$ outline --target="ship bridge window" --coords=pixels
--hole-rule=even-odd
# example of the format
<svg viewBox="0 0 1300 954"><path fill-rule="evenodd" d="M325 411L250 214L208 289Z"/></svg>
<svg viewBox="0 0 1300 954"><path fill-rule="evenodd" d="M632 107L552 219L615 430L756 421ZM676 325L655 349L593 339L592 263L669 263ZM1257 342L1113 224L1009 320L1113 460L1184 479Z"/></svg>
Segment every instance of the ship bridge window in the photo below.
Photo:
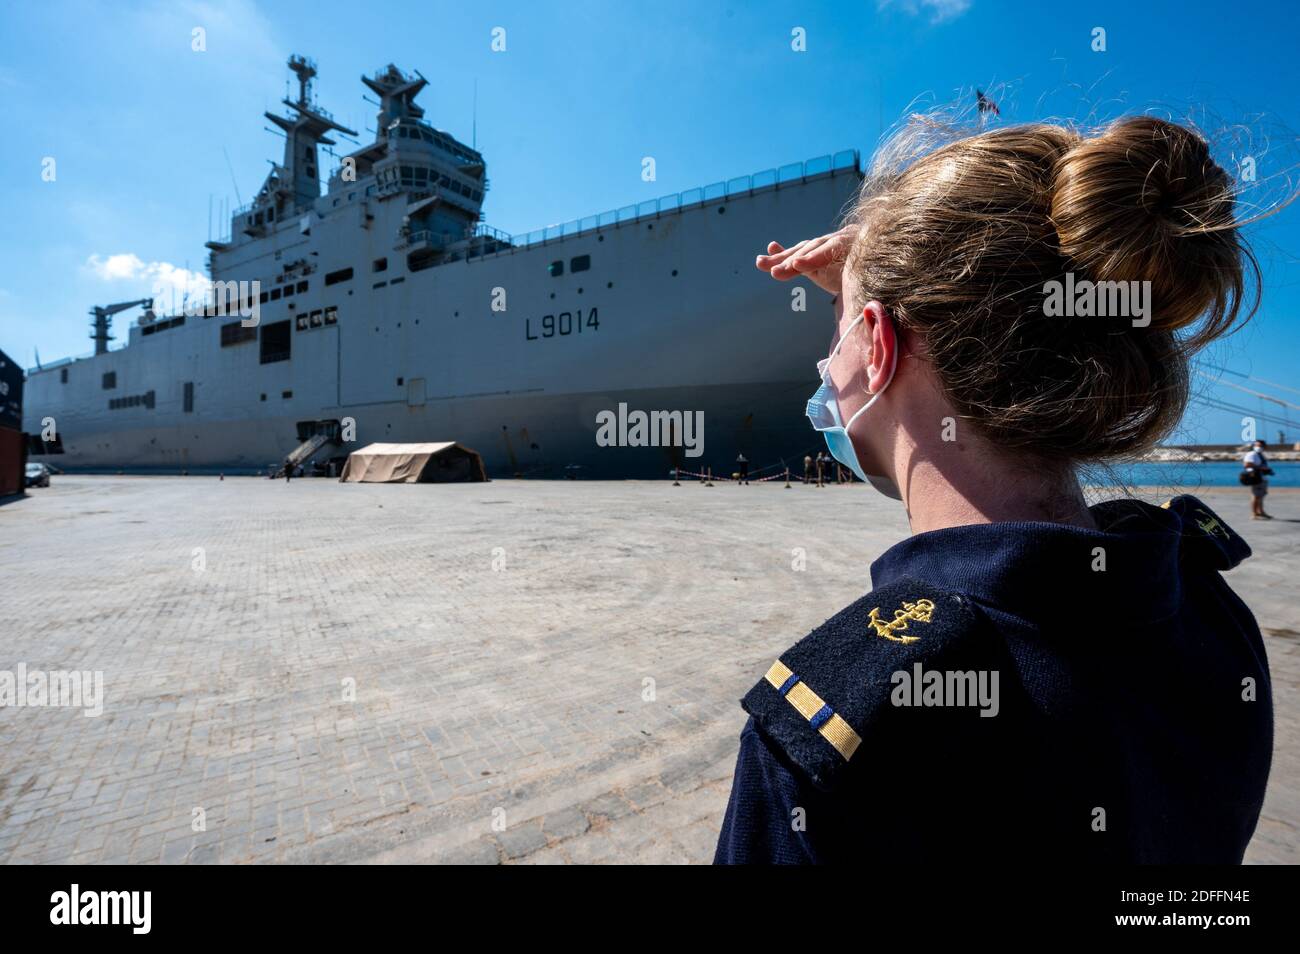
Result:
<svg viewBox="0 0 1300 954"><path fill-rule="evenodd" d="M270 301L276 301L281 299L282 293L282 288L275 288L271 290L270 297Z"/></svg>
<svg viewBox="0 0 1300 954"><path fill-rule="evenodd" d="M298 281L296 289L299 294L304 293L308 290L309 284L308 280Z"/></svg>
<svg viewBox="0 0 1300 954"><path fill-rule="evenodd" d="M324 311L324 321L325 325L334 325L337 321L337 307L327 307Z"/></svg>
<svg viewBox="0 0 1300 954"><path fill-rule="evenodd" d="M574 273L589 270L591 265L591 260L589 255L575 256L570 261L570 270Z"/></svg>
<svg viewBox="0 0 1300 954"><path fill-rule="evenodd" d="M329 286L346 281L352 280L353 274L353 270L351 267L342 269L329 273L325 276L325 285Z"/></svg>
<svg viewBox="0 0 1300 954"><path fill-rule="evenodd" d="M68 381L68 368L63 368L60 372L60 379L61 383L66 384Z"/></svg>
<svg viewBox="0 0 1300 954"><path fill-rule="evenodd" d="M102 389L108 390L109 389L116 389L116 372L105 372L102 377Z"/></svg>
<svg viewBox="0 0 1300 954"><path fill-rule="evenodd" d="M291 330L289 320L266 324L262 329L260 345L260 364L266 364L289 360L291 356Z"/></svg>
<svg viewBox="0 0 1300 954"><path fill-rule="evenodd" d="M372 272L378 273L386 271L388 267L388 262L386 257L373 260L372 267Z"/></svg>
<svg viewBox="0 0 1300 954"><path fill-rule="evenodd" d="M548 268L549 274L553 277L558 277L564 275L564 264L563 259L551 262Z"/></svg>

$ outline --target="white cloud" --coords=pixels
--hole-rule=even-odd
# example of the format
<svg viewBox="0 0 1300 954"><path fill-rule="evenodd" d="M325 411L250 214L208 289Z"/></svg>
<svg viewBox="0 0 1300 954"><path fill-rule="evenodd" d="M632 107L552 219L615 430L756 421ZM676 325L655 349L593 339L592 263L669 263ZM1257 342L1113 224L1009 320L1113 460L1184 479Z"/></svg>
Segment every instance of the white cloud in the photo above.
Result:
<svg viewBox="0 0 1300 954"><path fill-rule="evenodd" d="M970 8L972 0L878 0L876 8L880 11L893 8L912 16L927 15L932 25L939 24L958 18Z"/></svg>
<svg viewBox="0 0 1300 954"><path fill-rule="evenodd" d="M139 276L144 269L144 264L135 254L120 254L109 256L105 258L97 254L92 254L87 261L86 265L99 277L105 280L115 280L135 278Z"/></svg>
<svg viewBox="0 0 1300 954"><path fill-rule="evenodd" d="M162 314L182 307L187 295L193 301L204 301L208 293L209 281L205 275L165 262L145 262L133 253L120 253L106 256L92 254L84 265L93 275L107 282L132 282L135 286L130 293L145 298L146 290L139 286L148 282L147 294L157 299L155 307Z"/></svg>

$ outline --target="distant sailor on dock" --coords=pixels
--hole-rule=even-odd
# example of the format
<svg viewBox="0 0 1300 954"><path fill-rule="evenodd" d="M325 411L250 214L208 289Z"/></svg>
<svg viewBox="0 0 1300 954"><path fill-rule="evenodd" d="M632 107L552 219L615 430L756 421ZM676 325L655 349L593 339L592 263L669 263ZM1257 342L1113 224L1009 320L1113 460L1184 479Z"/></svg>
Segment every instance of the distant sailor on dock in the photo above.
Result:
<svg viewBox="0 0 1300 954"><path fill-rule="evenodd" d="M1251 499L1252 519L1273 519L1264 510L1264 499L1268 492L1268 483L1267 476L1273 473L1264 451L1266 444L1263 440L1256 440L1243 459L1242 482L1251 489Z"/></svg>

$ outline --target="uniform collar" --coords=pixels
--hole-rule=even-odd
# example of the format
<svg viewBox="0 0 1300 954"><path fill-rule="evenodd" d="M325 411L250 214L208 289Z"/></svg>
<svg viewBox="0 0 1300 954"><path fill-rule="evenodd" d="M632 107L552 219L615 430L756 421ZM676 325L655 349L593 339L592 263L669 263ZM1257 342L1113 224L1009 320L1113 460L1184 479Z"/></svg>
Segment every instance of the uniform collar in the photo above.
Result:
<svg viewBox="0 0 1300 954"><path fill-rule="evenodd" d="M1154 621L1174 615L1181 602L1179 562L1182 519L1174 512L1132 500L1117 500L1090 507L1099 529L1086 529L1045 522L1007 522L953 527L918 534L889 548L871 566L873 586L878 588L908 576L962 593L985 605L1036 621L1065 614L1079 622L1082 613L1092 615L1121 611L1126 621Z"/></svg>

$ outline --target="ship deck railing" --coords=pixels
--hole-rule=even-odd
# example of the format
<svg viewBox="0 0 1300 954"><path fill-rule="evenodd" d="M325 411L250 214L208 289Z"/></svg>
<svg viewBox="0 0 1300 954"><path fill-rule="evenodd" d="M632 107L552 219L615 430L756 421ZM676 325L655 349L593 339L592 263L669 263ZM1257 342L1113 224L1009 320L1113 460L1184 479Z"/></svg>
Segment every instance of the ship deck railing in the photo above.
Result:
<svg viewBox="0 0 1300 954"><path fill-rule="evenodd" d="M493 251L471 252L465 259L477 261L571 238L580 234L612 228L724 202L738 196L777 190L783 186L851 172L861 175L860 155L857 150L845 150L831 155L825 155L641 202L526 233L508 234L484 224L478 225L471 236L492 238L499 244Z"/></svg>

